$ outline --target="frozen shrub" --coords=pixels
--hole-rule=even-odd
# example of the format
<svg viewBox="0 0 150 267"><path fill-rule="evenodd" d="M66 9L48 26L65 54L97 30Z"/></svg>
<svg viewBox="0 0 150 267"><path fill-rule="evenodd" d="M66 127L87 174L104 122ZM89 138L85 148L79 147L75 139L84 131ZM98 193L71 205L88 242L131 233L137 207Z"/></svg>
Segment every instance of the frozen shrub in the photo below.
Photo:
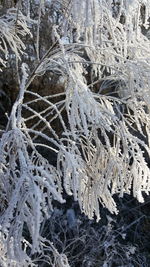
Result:
<svg viewBox="0 0 150 267"><path fill-rule="evenodd" d="M64 251L60 254L49 240L43 238L41 232L42 224L51 217L54 202L64 203L65 194L73 197L79 204L80 210L91 219L96 217L97 223L101 217L99 204L114 214L118 213L117 205L113 195L117 194L122 197L126 194L131 194L140 202L144 202L143 192L149 195L150 187L150 175L148 163L150 154L150 122L149 115L150 94L149 90L150 82L150 74L149 61L150 55L149 40L144 32L149 30L149 24L150 4L148 0L122 1L89 0L55 1L32 1L26 0L17 2L14 8L0 10L8 12L0 16L0 46L1 54L0 58L1 70L5 71L8 62L13 61L16 67L19 94L8 117L6 129L2 133L0 145L0 200L1 266L33 266L40 260L52 266L70 266ZM136 249L132 246L121 246L110 231L108 236L105 228L106 242L102 242L104 252L106 256L103 266L111 266L112 259L116 254L128 258L128 266L134 264L132 258ZM35 79L46 74L49 79L56 74L63 90L54 92L48 91L46 95L33 88ZM50 23L51 27L49 48L41 47L41 32L42 18L47 13L47 24ZM103 93L103 86L107 84L107 80L118 83L116 95L107 94ZM69 223L68 228L75 228L77 223L73 211L68 209L67 218ZM49 157L42 154L42 148L49 152ZM55 154L56 166L54 166L51 151ZM100 85L99 91L94 90L96 83ZM34 8L38 11L35 16L31 13ZM125 264L124 259L120 259L120 265ZM47 9L52 16L48 16ZM51 251L49 257L47 251ZM26 50L26 41L28 45Z"/></svg>

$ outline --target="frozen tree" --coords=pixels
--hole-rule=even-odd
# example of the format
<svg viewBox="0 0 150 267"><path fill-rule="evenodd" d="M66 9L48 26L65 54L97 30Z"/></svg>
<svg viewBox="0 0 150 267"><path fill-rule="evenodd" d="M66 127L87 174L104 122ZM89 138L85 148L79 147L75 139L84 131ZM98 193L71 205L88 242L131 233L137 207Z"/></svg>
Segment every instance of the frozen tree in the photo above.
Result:
<svg viewBox="0 0 150 267"><path fill-rule="evenodd" d="M112 213L118 214L117 206L113 197L115 193L122 197L124 193L131 194L141 202L144 201L143 192L148 194L150 190L150 173L148 164L150 153L150 93L149 89L150 85L150 45L148 37L150 10L150 4L148 0L122 0L118 1L92 0L83 0L35 1L26 0L17 2L14 8L1 8L0 26L1 38L0 48L1 52L0 62L2 71L4 71L10 58L17 65L19 93L10 113L6 129L2 134L0 145L0 235L1 266L36 266L38 261L45 261L54 266L69 266L66 256L58 253L53 244L42 238L41 230L42 222L51 216L54 200L64 204L63 191L78 201L81 210L91 219L96 215L97 222L100 218L99 202ZM62 85L63 91L42 95L32 87L32 82L46 73L50 77L56 74L58 78L58 83ZM49 48L41 47L42 33L42 21L46 18L51 27L50 37L51 43ZM43 149L50 155L55 154L57 162L53 166L51 157L44 156ZM34 45L33 63L29 64L28 60L31 56L29 50Z"/></svg>

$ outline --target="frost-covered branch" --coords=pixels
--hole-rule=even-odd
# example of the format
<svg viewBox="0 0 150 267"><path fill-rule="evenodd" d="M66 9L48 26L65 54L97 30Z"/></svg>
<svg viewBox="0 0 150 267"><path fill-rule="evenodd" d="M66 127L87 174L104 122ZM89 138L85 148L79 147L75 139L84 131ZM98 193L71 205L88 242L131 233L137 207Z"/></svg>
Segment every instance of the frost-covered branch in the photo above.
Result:
<svg viewBox="0 0 150 267"><path fill-rule="evenodd" d="M71 1L52 1L51 8L53 7L55 16L59 9L60 15L58 20L50 19L53 25L52 42L44 55L40 57L40 27L42 19L41 5L35 40L38 61L34 60L32 67L21 61L22 71L22 77L18 96L12 108L6 130L2 136L0 146L0 222L2 265L11 264L15 261L16 266L32 265L36 256L43 257L50 264L54 261L53 266L69 266L65 255L60 255L50 243L41 237L41 226L45 219L50 217L52 213L54 200L64 204L63 192L74 197L79 204L81 210L92 220L96 214L97 222L100 218L100 204L111 212L117 214L118 210L113 195L118 194L121 198L125 193L131 194L141 202L145 201L142 193L150 194L150 174L148 165L150 154L150 90L150 47L149 40L143 32L149 27L150 7L149 1L133 1L73 0ZM11 9L8 14L1 17L1 48L2 53L1 62L4 67L9 53L10 48L13 52L20 61L25 46L21 38L30 33L28 25L31 21L19 11L17 19L15 9ZM51 91L51 85L45 95L34 87L34 79L46 75L57 75L58 79L63 84L61 92ZM46 245L51 254L44 255ZM55 167L50 152L54 152L55 162ZM42 6L44 1L39 1Z"/></svg>

